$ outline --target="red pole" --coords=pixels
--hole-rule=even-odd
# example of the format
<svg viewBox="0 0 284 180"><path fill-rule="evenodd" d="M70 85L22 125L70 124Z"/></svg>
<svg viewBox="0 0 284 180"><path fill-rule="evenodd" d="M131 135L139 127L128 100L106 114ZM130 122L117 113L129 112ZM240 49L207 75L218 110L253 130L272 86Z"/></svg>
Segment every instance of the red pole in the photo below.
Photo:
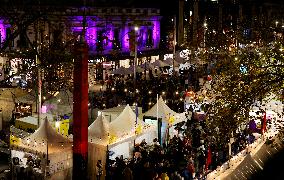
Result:
<svg viewBox="0 0 284 180"><path fill-rule="evenodd" d="M73 102L74 100L73 109L73 180L81 179L79 180L87 179L87 171L88 149L88 47L85 41L83 41L75 45L75 52L74 50L75 55L74 64L74 83Z"/></svg>
<svg viewBox="0 0 284 180"><path fill-rule="evenodd" d="M266 120L267 122L266 117L266 111L264 111L264 115L262 121L262 125L261 129L262 127L261 131L263 135L265 131L266 133L266 122L267 124Z"/></svg>

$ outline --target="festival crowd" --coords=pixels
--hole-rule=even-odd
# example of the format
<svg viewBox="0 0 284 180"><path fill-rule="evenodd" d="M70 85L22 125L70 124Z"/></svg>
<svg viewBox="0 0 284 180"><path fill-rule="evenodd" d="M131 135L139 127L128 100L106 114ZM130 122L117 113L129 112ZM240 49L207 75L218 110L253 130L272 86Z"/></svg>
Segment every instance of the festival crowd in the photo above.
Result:
<svg viewBox="0 0 284 180"><path fill-rule="evenodd" d="M200 89L199 82L199 77L203 77L205 75L203 71L197 70L193 68L189 68L188 70L184 70L175 75L163 74L163 70L159 71L149 71L149 74L147 74L147 78L145 78L145 73L137 73L136 82L135 84L132 76L128 75L109 75L106 80L100 82L102 86L106 86L105 90L100 89L100 91L90 93L89 99L93 108L103 109L115 107L119 104L130 104L137 103L145 112L156 103L157 94L162 95L164 100L166 99L168 106L172 109L177 112L184 112L184 103L183 99L187 90L197 91Z"/></svg>
<svg viewBox="0 0 284 180"><path fill-rule="evenodd" d="M133 158L129 159L124 159L123 156L117 158L113 161L108 158L106 167L107 173L106 179L115 180L179 180L206 179L206 175L230 159L228 152L228 144L216 144L213 137L209 136L209 130L204 122L193 117L175 126L175 128L178 132L178 135L175 135L161 144L158 141L158 139L154 139L152 144L148 144L143 140L140 144L136 144L133 154ZM246 145L255 142L253 137L251 129L245 129L244 131L240 132L232 145L232 155L234 155L246 148Z"/></svg>
<svg viewBox="0 0 284 180"><path fill-rule="evenodd" d="M210 130L204 121L198 119L192 115L186 122L182 122L175 125L178 134L160 144L158 139L154 139L152 144L148 144L144 141L136 145L131 159L125 159L121 156L113 161L108 158L106 168L106 179L115 180L168 180L178 180L205 179L207 174L220 166L229 159L229 150L228 144L217 144L214 137L210 136ZM145 78L144 73L138 73L135 85L132 76L120 76L122 75L109 76L106 81L101 82L101 85L106 85L106 91L93 92L90 96L90 101L93 107L100 109L115 107L119 104L132 104L136 102L145 112L154 105L158 94L163 96L163 99L167 101L167 105L173 110L177 112L184 112L184 101L185 93L190 90L195 92L200 90L199 77L203 78L207 80L206 70L190 68L178 74L171 76L160 73L150 71L149 78ZM248 127L238 133L232 145L232 156L246 148L246 145L254 142L252 127ZM193 109L189 109L188 113L194 114ZM98 173L97 179L101 178L102 173ZM100 163L97 165L102 169Z"/></svg>

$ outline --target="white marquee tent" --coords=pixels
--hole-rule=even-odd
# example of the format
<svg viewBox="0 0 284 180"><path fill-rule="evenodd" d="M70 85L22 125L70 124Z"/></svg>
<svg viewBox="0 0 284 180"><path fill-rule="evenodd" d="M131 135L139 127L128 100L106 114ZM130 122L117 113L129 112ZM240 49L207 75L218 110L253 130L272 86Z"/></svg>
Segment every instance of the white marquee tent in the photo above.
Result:
<svg viewBox="0 0 284 180"><path fill-rule="evenodd" d="M95 179L96 177L96 173L95 175L96 169L96 164L98 160L101 160L103 165L105 165L106 161L106 155L107 147L109 140L108 133L109 135L109 123L103 115L101 115L97 117L97 118L88 128L88 137L89 141L88 148L88 169L89 175L91 179Z"/></svg>
<svg viewBox="0 0 284 180"><path fill-rule="evenodd" d="M42 161L44 161L47 153L48 155L48 160L50 161L49 168L49 174L53 175L57 174L59 170L62 177L62 172L66 176L70 176L72 169L72 142L68 139L57 133L55 129L51 126L49 122L46 118L41 125L34 133L27 137L22 140L19 145L13 148L14 150L11 157L16 157L22 152L26 152L34 154L40 157ZM42 167L42 171L44 171L45 167ZM18 158L23 158L22 156Z"/></svg>
<svg viewBox="0 0 284 180"><path fill-rule="evenodd" d="M169 124L174 125L177 123L181 122L186 120L186 116L185 113L177 113L169 108L163 100L162 97L160 97L155 105L149 110L145 113L142 115L145 117L157 117L162 119L162 125L161 130L162 136L162 140L163 142L166 135L166 130L169 126ZM174 128L170 128L169 131L170 136L174 134L173 132L172 132ZM170 118L172 118L173 116L173 122L170 122ZM158 127L155 128L158 129Z"/></svg>
<svg viewBox="0 0 284 180"><path fill-rule="evenodd" d="M162 97L160 97L155 105L149 110L145 113L142 115L144 116L157 117L158 115L158 118L162 118L162 121L164 121L168 122L169 117L174 115L175 117L177 114L177 113L170 109L163 100Z"/></svg>
<svg viewBox="0 0 284 180"><path fill-rule="evenodd" d="M88 127L88 133L89 141L92 142L99 144L106 145L108 144L109 127L109 123L106 119L105 116L101 115L99 116L98 116L96 120Z"/></svg>
<svg viewBox="0 0 284 180"><path fill-rule="evenodd" d="M102 110L100 111L102 114L108 121L109 122L111 122L115 120L121 113L124 109L125 109L126 105L121 105L119 106L107 109ZM142 108L140 107L138 107L138 114L142 114ZM135 111L136 107L134 106L130 106L133 111Z"/></svg>
<svg viewBox="0 0 284 180"><path fill-rule="evenodd" d="M98 118L90 125L88 129L89 141L89 157L88 166L91 178L95 178L96 167L95 167L98 160L101 160L103 165L105 164L107 148L115 154L111 157L112 159L118 156L123 155L124 158L129 158L133 147L133 142L136 138L136 142L141 142L144 138L147 143L151 143L149 141L154 139L156 134L155 129L148 125L147 125L141 120L137 117L137 126L135 122L136 120L136 115L133 111L128 104L121 113L113 122L109 123L103 115L98 116ZM141 132L137 135L134 128L139 126L141 127Z"/></svg>
<svg viewBox="0 0 284 180"><path fill-rule="evenodd" d="M131 132L134 133L135 129L135 124L137 119L137 125L143 125L144 123L143 121L138 118L129 105L127 105L120 115L112 122L110 124L110 131L112 135L116 135L117 137L121 137Z"/></svg>

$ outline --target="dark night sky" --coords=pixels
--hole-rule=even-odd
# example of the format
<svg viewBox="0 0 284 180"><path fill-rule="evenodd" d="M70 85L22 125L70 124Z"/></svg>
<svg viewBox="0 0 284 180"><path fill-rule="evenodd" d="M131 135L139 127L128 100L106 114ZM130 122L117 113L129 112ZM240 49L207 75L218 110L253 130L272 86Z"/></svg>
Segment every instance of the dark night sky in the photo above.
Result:
<svg viewBox="0 0 284 180"><path fill-rule="evenodd" d="M178 0L85 0L87 6L102 7L111 7L115 6L128 8L134 7L157 8L161 9L161 15L171 15L178 11ZM66 6L83 6L84 2L84 0L0 0L0 7L2 4L17 5L22 5L24 6L32 4L37 4L40 2L41 5L45 5ZM284 4L284 0L241 0L239 1L246 2L253 1L261 4L261 2ZM231 1L229 0L218 0L221 1ZM209 0L199 0L202 1L211 1Z"/></svg>
<svg viewBox="0 0 284 180"><path fill-rule="evenodd" d="M178 9L177 8L178 0L86 0L86 5L89 6L109 7L113 6L124 7L134 7L157 8L161 9L163 15L164 14L173 14L171 13ZM24 5L25 6L33 4L36 5L40 3L42 5L46 5L67 6L83 6L84 4L84 0L0 0L0 6L1 4L16 5L20 6Z"/></svg>

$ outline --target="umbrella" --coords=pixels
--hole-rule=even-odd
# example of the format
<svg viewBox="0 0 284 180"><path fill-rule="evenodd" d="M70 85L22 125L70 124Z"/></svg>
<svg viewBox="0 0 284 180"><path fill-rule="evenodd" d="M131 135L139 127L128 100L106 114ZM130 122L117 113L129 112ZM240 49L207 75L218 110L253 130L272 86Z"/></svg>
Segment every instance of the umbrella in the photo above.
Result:
<svg viewBox="0 0 284 180"><path fill-rule="evenodd" d="M140 68L142 67L136 66L136 72L138 72L139 73L144 71L144 69ZM127 69L130 70L133 74L134 72L134 66L131 66Z"/></svg>
<svg viewBox="0 0 284 180"><path fill-rule="evenodd" d="M111 72L110 74L118 74L122 75L133 74L131 73L133 72L128 69L122 66L117 69Z"/></svg>
<svg viewBox="0 0 284 180"><path fill-rule="evenodd" d="M173 63L173 59L169 58L164 61L164 62L171 66ZM178 67L180 63L176 61L174 61L175 68L176 67Z"/></svg>
<svg viewBox="0 0 284 180"><path fill-rule="evenodd" d="M157 67L163 67L168 66L168 64L160 60L157 60L151 64L154 66Z"/></svg>
<svg viewBox="0 0 284 180"><path fill-rule="evenodd" d="M176 56L175 59L177 62L181 64L185 62L185 58L178 56Z"/></svg>
<svg viewBox="0 0 284 180"><path fill-rule="evenodd" d="M142 64L141 63L140 67L147 70L152 69L154 69L154 66L148 62L146 62Z"/></svg>

